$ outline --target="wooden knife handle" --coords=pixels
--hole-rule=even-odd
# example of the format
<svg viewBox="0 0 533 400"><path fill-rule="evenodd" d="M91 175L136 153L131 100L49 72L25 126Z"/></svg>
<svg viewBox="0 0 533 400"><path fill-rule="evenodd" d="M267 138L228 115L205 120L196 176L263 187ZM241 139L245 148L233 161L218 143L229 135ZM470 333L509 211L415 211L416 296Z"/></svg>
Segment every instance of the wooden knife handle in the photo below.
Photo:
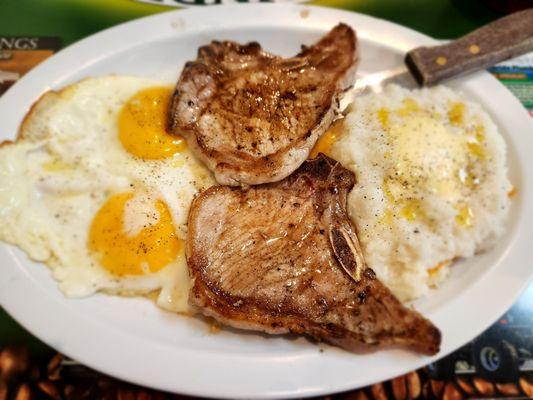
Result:
<svg viewBox="0 0 533 400"><path fill-rule="evenodd" d="M429 86L458 75L475 70L490 67L497 63L533 50L533 7L504 17L486 25L454 41L443 45L431 47L419 47L407 53L405 62L420 85Z"/></svg>

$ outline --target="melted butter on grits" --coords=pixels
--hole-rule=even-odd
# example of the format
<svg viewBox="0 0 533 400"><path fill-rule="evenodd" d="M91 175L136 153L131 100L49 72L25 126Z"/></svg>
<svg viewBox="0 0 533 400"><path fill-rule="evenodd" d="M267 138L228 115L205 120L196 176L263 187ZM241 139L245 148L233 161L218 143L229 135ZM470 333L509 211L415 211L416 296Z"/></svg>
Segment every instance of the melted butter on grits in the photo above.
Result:
<svg viewBox="0 0 533 400"><path fill-rule="evenodd" d="M430 220L424 212L424 194L429 192L438 196L453 205L457 212L456 222L466 227L472 227L474 216L472 208L463 200L482 177L475 177L472 173L472 164L483 162L484 155L482 126L476 124L474 133L466 129L462 132L452 129L453 125L462 127L465 104L458 102L453 103L448 112L448 121L432 111L422 108L413 98L404 98L402 107L396 110L381 108L377 111L377 117L386 135L389 151L384 155L395 163L382 184L389 203L400 205L400 216L412 222L418 218L424 219L427 224L438 223Z"/></svg>

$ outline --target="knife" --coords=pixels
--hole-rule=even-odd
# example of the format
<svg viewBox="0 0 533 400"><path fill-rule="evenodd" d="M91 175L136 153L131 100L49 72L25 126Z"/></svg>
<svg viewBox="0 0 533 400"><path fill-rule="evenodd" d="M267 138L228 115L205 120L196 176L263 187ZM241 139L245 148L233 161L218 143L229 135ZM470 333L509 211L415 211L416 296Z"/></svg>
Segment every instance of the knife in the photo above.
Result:
<svg viewBox="0 0 533 400"><path fill-rule="evenodd" d="M404 64L391 69L369 74L359 77L354 86L343 97L342 101L343 105L349 104L357 96L370 92L379 93L385 85L392 83L411 89L423 86L431 86L454 77L467 74L474 71L487 68L507 59L526 53L533 50L533 7L525 10L508 15L486 25L456 40L441 45L417 47L406 54Z"/></svg>

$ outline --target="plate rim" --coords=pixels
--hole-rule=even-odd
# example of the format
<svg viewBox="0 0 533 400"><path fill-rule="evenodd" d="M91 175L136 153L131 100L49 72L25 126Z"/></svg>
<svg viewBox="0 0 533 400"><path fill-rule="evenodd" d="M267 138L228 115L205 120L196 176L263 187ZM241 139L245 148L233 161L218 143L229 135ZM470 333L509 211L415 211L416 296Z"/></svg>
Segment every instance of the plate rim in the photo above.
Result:
<svg viewBox="0 0 533 400"><path fill-rule="evenodd" d="M225 25L213 23L220 14L234 12L251 16L238 27L253 26L255 9L262 8L261 19L273 18L279 10L293 16L299 16L302 10L310 10L309 16L298 18L291 22L290 28L301 27L325 30L331 26L329 22L333 16L359 21L364 26L380 26L386 28L375 36L395 37L396 47L406 51L413 45L433 44L438 42L411 29L391 22L357 13L324 7L292 4L238 4L213 6L207 8L175 10L141 18L112 27L88 37L67 47L32 70L8 90L0 99L0 111L8 112L24 102L28 109L32 102L26 101L30 98L37 100L32 82L41 81L47 77L57 77L50 81L54 90L59 82L68 80L63 63L75 57L90 64L95 63L118 50L107 48L114 45L124 49L166 37L177 32L188 34L214 26L219 28ZM143 372L120 370L109 354L99 360L97 355L79 350L61 329L68 328L71 334L81 334L86 323L99 328L110 329L98 321L88 321L88 316L79 316L80 326L67 327L59 316L54 316L60 329L52 329L48 316L36 314L32 304L28 303L23 293L16 293L16 289L27 288L32 279L21 264L6 275L8 279L0 284L0 303L8 313L30 332L44 342L65 354L109 375L140 385L197 396L235 398L288 398L320 395L352 389L395 376L406 371L392 368L380 378L373 378L363 384L348 380L342 385L329 386L325 384L303 388L282 389L272 387L261 392L245 391L234 388L220 393L220 389L192 379L184 386L177 387L172 382ZM121 348L115 356L126 355L125 349L140 346L139 339L119 332L113 332L113 339L106 338L106 346L112 346L114 341L121 339ZM517 290L513 295L509 295L506 302L498 305L498 309L507 309L518 297L532 278L532 272L519 284L511 282ZM215 364L208 354L200 354L181 348L191 362L196 361L195 369L202 365ZM505 87L484 71L465 83L466 87L482 83L489 86L496 84ZM455 342L450 348L434 357L412 357L413 369L445 355L458 347ZM511 104L513 109L521 108L529 124L533 126L526 111L518 101L505 89L504 102ZM521 180L521 202L531 201L531 190L525 178ZM11 246L1 245L0 260L10 257L17 264L18 260ZM0 123L0 128L16 133L20 120L9 118L9 123ZM533 214L530 209L522 207L525 217L516 231L528 221L533 226ZM194 28L183 28L182 23L184 17L201 20ZM268 21L267 27L286 26L286 17ZM75 315L74 305L64 298L60 306L69 311L68 315ZM476 328L480 332L499 316L490 320L485 317L483 323ZM132 33L139 32L128 37L128 42L117 40L118 36L126 32ZM340 365L350 365L345 356L339 355ZM286 365L287 360L273 360L276 366ZM157 343L149 342L151 349L165 348ZM234 361L246 364L249 360L237 356ZM104 45L105 51L94 49L95 45ZM527 176L533 177L533 168L529 166ZM364 29L357 32L364 38L367 33ZM149 37L152 31L160 32L155 37ZM27 280L22 279L16 273L26 275ZM521 239L515 236L513 246ZM146 360L141 357L138 361Z"/></svg>

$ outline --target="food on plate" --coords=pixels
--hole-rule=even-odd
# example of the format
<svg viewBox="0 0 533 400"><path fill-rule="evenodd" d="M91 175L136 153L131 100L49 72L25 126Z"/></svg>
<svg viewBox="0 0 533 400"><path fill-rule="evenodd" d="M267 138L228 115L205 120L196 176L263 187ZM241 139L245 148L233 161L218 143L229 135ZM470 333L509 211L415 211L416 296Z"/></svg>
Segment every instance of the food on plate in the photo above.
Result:
<svg viewBox="0 0 533 400"><path fill-rule="evenodd" d="M508 194L512 188L507 177L505 143L491 119L481 107L458 92L442 86L412 91L391 84L382 93L359 96L350 107L345 118L320 140L315 151L322 151L332 156L356 174L358 182L348 197L348 211L358 228L359 238L368 265L374 270L381 281L401 300L409 300L427 294L429 288L442 282L448 273L448 266L454 259L471 256L494 245L503 232L510 203Z"/></svg>
<svg viewBox="0 0 533 400"><path fill-rule="evenodd" d="M354 174L332 159L320 154L316 159L307 161L294 173L280 182L243 188L233 188L226 186L214 186L201 193L193 202L189 216L186 250L188 266L194 281L189 301L201 312L231 326L277 334L290 332L304 334L350 349L379 345L401 345L426 354L437 353L440 343L440 332L432 323L410 308L406 307L381 283L372 270L366 267L359 249L355 227L346 214L346 198L355 181Z"/></svg>
<svg viewBox="0 0 533 400"><path fill-rule="evenodd" d="M191 200L198 191L212 183L211 173L191 155L183 139L165 132L167 111L173 89L157 81L133 77L111 76L83 80L57 92L51 91L44 94L32 108L22 124L16 142L5 142L0 150L0 239L18 245L34 260L43 262L50 266L62 292L69 297L88 296L99 290L130 295L158 292L157 305L175 311L186 311L190 283L184 255L187 216Z"/></svg>
<svg viewBox="0 0 533 400"><path fill-rule="evenodd" d="M313 46L304 48L297 56L285 59L266 52L255 42L243 45L233 42L214 42L199 49L197 59L186 64L174 92L169 123L172 131L185 137L192 150L214 173L216 179L221 185L251 185L278 181L288 176L304 162L316 141L331 123L339 106L338 98L343 91L352 85L358 57L355 32L346 24L339 24Z"/></svg>
<svg viewBox="0 0 533 400"><path fill-rule="evenodd" d="M64 295L77 298L101 291L123 295L155 295L159 307L176 312L198 311L230 326L276 334L292 332L307 335L352 350L397 344L424 354L438 353L441 339L439 328L402 302L419 297L444 280L452 261L490 248L503 232L512 187L507 177L504 141L488 115L475 103L443 86L412 91L390 84L379 94L359 95L336 123L340 95L352 85L358 57L355 31L341 23L314 45L287 59L264 52L258 43L213 42L199 49L197 59L186 64L175 89L150 79L120 76L90 78L42 96L24 119L17 140L0 145L0 239L18 245L34 260L48 264Z"/></svg>

